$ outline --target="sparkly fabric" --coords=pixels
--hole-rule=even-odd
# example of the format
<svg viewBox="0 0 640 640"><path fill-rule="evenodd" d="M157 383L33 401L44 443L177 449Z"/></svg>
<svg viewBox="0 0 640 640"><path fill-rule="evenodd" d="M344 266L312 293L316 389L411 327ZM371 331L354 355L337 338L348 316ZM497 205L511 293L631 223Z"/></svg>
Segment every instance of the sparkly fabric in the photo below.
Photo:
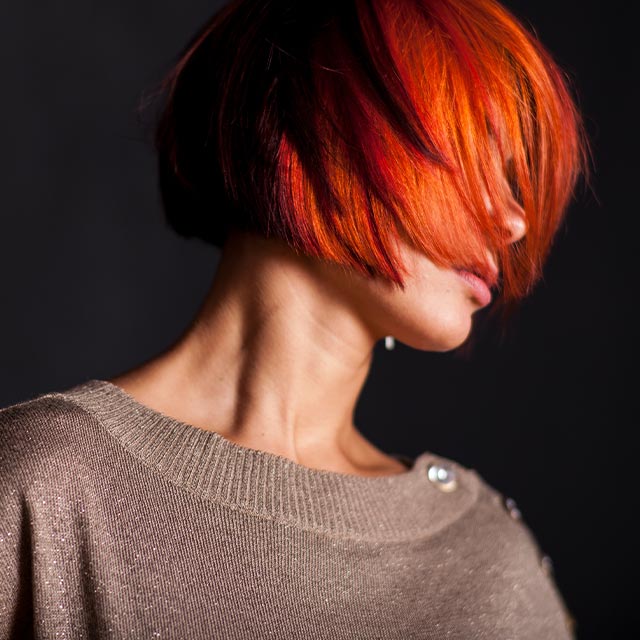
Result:
<svg viewBox="0 0 640 640"><path fill-rule="evenodd" d="M90 380L65 390L45 394L0 410L0 638L74 638L305 639L472 639L565 640L573 637L569 616L542 554L529 529L475 471L425 451L403 473L382 477L364 477L308 468L278 455L237 445L218 434L179 421L138 402L119 387L103 380ZM427 473L432 464L444 465L456 479L455 490L443 490Z"/></svg>

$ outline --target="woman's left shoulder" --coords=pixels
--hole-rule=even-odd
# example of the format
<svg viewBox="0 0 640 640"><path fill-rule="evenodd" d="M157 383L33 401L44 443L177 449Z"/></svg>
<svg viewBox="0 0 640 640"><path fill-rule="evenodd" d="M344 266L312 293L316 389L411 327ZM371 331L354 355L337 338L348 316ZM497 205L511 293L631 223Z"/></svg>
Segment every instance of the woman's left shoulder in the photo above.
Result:
<svg viewBox="0 0 640 640"><path fill-rule="evenodd" d="M504 583L505 591L504 597L514 589L518 589L520 598L531 603L532 609L561 612L568 630L572 633L575 623L556 584L552 560L543 549L515 499L488 482L476 469L442 456L431 456L426 465L426 473L433 482L443 484L450 483L453 491L463 490L474 496L469 507L449 529L448 538L478 574L494 576L493 589Z"/></svg>
<svg viewBox="0 0 640 640"><path fill-rule="evenodd" d="M426 458L425 472L428 478L442 489L451 491L462 490L473 496L472 507L466 517L473 518L479 530L489 528L499 530L504 534L510 532L526 536L533 547L538 548L538 542L528 525L515 499L487 481L483 475L477 469L450 458L425 452L419 458Z"/></svg>

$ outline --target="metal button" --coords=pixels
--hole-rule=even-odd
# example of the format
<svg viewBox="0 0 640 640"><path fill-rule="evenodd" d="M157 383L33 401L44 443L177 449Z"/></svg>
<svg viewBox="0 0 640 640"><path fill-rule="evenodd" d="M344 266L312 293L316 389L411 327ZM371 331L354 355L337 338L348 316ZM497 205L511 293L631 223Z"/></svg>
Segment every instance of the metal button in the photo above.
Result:
<svg viewBox="0 0 640 640"><path fill-rule="evenodd" d="M448 466L444 465L430 464L427 470L428 479L433 483L441 490L447 492L455 490L457 486L457 482L455 470Z"/></svg>
<svg viewBox="0 0 640 640"><path fill-rule="evenodd" d="M522 519L522 514L518 508L516 502L511 498L507 497L504 501L504 504L510 515L513 519L518 520Z"/></svg>

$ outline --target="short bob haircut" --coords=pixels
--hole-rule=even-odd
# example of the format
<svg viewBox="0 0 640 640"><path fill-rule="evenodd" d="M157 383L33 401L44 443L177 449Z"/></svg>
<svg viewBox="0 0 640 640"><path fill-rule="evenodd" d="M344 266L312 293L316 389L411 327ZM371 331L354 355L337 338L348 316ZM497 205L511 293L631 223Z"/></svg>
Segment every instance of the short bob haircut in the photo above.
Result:
<svg viewBox="0 0 640 640"><path fill-rule="evenodd" d="M567 77L532 33L496 0L234 0L216 13L196 34L156 89L164 98L155 130L161 198L168 222L177 233L221 247L231 226L283 239L297 251L330 260L367 275L384 277L404 287L406 272L395 249L400 234L441 267L465 267L483 272L487 249L493 253L501 270L503 301L516 301L526 295L537 281L580 174L587 174L588 144ZM514 206L520 207L528 225L525 237L511 245L507 240L505 215Z"/></svg>

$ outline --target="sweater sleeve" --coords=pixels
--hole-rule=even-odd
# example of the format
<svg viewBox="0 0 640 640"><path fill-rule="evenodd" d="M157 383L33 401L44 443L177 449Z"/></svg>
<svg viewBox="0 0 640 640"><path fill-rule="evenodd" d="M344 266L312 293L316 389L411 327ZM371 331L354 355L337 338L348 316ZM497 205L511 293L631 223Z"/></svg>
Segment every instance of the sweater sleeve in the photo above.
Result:
<svg viewBox="0 0 640 640"><path fill-rule="evenodd" d="M29 403L20 403L0 410L0 640L32 637L32 608L31 569L32 549L27 502L25 496L26 476L28 472L24 465L29 453L29 423L25 418L28 414L24 409Z"/></svg>

